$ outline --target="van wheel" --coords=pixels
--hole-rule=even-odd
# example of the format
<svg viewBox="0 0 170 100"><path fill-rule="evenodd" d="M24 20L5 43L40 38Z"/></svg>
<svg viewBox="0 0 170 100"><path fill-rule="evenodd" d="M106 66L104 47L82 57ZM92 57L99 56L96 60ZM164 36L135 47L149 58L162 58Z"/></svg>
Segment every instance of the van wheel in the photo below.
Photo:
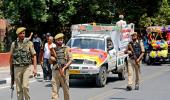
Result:
<svg viewBox="0 0 170 100"><path fill-rule="evenodd" d="M126 69L127 65L128 64L124 63L122 70L119 74L118 72L118 76L120 80L125 80L126 74Z"/></svg>
<svg viewBox="0 0 170 100"><path fill-rule="evenodd" d="M98 75L97 74L96 81L96 86L100 87L104 87L106 84L107 78L107 74L106 67L101 67L101 68Z"/></svg>

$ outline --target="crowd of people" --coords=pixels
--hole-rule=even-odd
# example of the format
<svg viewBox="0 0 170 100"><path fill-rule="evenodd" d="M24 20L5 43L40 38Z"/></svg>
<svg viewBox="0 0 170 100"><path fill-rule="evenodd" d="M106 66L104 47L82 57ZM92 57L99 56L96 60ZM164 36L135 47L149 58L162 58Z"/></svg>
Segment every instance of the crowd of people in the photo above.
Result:
<svg viewBox="0 0 170 100"><path fill-rule="evenodd" d="M32 41L36 54L36 58L37 64L40 64L42 68L43 72L43 79L46 80L50 81L52 78L52 69L51 69L53 64L50 64L49 61L51 54L51 53L50 49L52 48L56 48L56 45L53 40L54 40L54 39L53 35L52 37L50 33L43 34L42 38L41 39L38 33L35 33L31 32L30 36L27 38L25 38L31 41Z"/></svg>

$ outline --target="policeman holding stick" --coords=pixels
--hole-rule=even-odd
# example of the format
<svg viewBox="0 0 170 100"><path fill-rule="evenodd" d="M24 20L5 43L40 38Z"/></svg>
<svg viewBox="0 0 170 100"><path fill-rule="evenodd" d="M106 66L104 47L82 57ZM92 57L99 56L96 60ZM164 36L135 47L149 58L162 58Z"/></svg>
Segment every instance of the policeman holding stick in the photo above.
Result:
<svg viewBox="0 0 170 100"><path fill-rule="evenodd" d="M65 47L64 41L64 37L63 33L60 33L55 36L55 42L57 47L51 50L53 52L51 52L53 56L52 58L51 56L51 60L55 63L52 64L54 64L52 72L52 100L58 100L59 94L58 95L59 91L60 85L62 86L64 94L64 100L70 100L69 89L69 77L68 73L69 65L71 64L72 60L72 59L71 55L69 51L70 51L70 48L66 46Z"/></svg>
<svg viewBox="0 0 170 100"><path fill-rule="evenodd" d="M17 40L14 41L11 46L10 55L11 53L10 59L10 63L11 71L12 81L11 88L13 88L14 78L15 78L16 87L17 95L18 100L30 100L29 89L29 78L31 73L31 69L30 65L32 64L32 60L33 60L33 64L34 68L33 71L34 77L37 73L37 68L36 57L36 53L33 47L33 43L27 39L25 37L25 32L26 28L25 27L21 27L17 29L16 33L18 36Z"/></svg>
<svg viewBox="0 0 170 100"><path fill-rule="evenodd" d="M129 44L126 50L125 51L126 54L129 54L128 65L128 69L127 67L128 73L128 83L127 90L130 91L132 90L133 80L134 76L133 78L134 75L133 75L135 72L135 78L136 76L135 83L135 89L137 90L139 89L140 73L140 64L145 51L144 49L143 42L142 43L139 39L138 41L137 32L132 32L134 33L131 33L132 40Z"/></svg>

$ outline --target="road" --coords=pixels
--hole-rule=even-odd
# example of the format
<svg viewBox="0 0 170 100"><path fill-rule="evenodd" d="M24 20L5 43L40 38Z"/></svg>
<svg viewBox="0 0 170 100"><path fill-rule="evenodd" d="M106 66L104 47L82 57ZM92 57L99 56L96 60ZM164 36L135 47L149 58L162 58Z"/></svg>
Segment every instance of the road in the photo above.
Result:
<svg viewBox="0 0 170 100"><path fill-rule="evenodd" d="M170 79L170 64L165 64L163 65L156 65L150 66L142 65L141 70L141 80L140 89L138 90L126 91L127 80L122 81L118 79L116 75L109 75L108 81L106 86L102 88L99 88L95 87L94 83L90 81L86 80L71 80L70 83L70 88L71 100L170 100L170 85L169 87ZM42 79L36 79L38 80L33 80L30 84L30 90L31 100L50 100L51 96L51 86L50 82L42 82ZM11 92L8 86L1 86L0 89L0 100L11 100L10 96ZM60 88L60 100L63 100L62 88L61 90ZM16 97L16 92L14 92L14 96L12 100L17 100Z"/></svg>

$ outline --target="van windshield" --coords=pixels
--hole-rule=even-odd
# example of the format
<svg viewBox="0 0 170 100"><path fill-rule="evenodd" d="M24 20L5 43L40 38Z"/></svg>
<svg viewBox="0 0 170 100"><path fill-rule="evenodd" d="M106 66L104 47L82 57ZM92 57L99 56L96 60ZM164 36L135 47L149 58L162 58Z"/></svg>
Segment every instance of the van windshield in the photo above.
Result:
<svg viewBox="0 0 170 100"><path fill-rule="evenodd" d="M89 49L96 49L105 50L105 41L101 39L91 39L77 38L73 38L69 40L67 44L69 47L74 48Z"/></svg>

